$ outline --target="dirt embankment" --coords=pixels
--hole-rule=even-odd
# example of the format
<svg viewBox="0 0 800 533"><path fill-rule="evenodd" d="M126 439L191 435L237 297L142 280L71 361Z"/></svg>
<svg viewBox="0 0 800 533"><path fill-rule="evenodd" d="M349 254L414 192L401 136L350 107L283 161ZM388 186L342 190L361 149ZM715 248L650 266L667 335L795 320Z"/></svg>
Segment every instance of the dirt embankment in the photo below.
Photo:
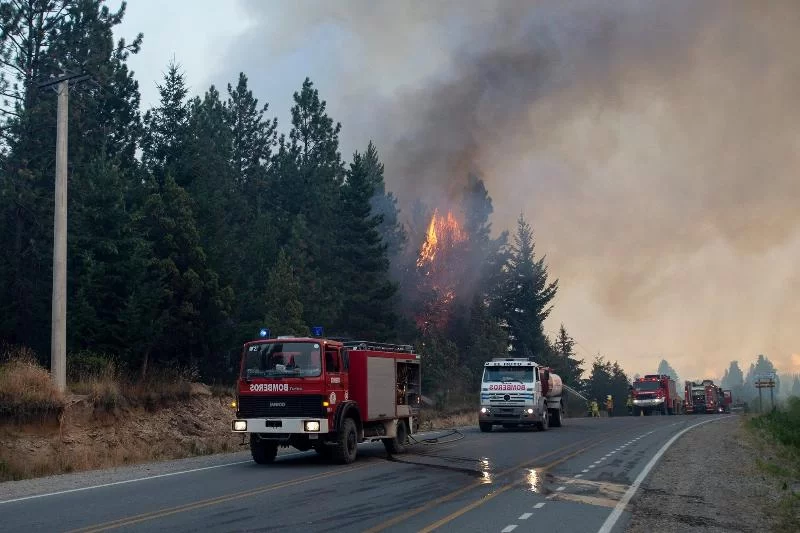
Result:
<svg viewBox="0 0 800 533"><path fill-rule="evenodd" d="M778 455L776 450L747 431L740 416L708 423L685 433L665 454L631 503L632 517L627 533L700 531L705 532L721 532L792 531L785 526L792 524L778 513L783 498L791 488L772 474L764 465L776 460Z"/></svg>
<svg viewBox="0 0 800 533"><path fill-rule="evenodd" d="M158 406L121 406L108 408L85 396L71 396L64 399L64 406L60 413L54 413L23 422L3 420L0 426L0 481L87 470L156 460L171 459L229 451L239 448L240 439L230 433L229 426L233 411L230 405L231 397L213 395L206 385L193 384L186 398Z"/></svg>
<svg viewBox="0 0 800 533"><path fill-rule="evenodd" d="M112 408L87 396L71 396L66 398L60 415L54 412L22 423L3 420L0 424L0 481L15 480L65 473L243 450L241 436L230 433L230 422L235 412L230 406L233 397L213 395L206 385L193 383L183 399L163 401L158 406L144 405L133 407L127 402ZM418 430L422 431L478 424L474 410L460 410L447 413L428 411L421 413Z"/></svg>

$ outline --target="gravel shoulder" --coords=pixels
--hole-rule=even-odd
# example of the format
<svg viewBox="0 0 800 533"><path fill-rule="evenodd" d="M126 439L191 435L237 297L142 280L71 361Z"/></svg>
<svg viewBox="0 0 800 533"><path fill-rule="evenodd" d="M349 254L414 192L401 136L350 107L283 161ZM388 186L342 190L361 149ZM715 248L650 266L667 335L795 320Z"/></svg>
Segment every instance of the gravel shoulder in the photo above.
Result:
<svg viewBox="0 0 800 533"><path fill-rule="evenodd" d="M631 502L632 518L627 529L628 533L696 531L709 532L738 532L769 531L776 525L767 510L777 502L781 484L758 467L757 460L763 452L742 426L742 419L737 416L699 426L689 431L676 441L664 455Z"/></svg>

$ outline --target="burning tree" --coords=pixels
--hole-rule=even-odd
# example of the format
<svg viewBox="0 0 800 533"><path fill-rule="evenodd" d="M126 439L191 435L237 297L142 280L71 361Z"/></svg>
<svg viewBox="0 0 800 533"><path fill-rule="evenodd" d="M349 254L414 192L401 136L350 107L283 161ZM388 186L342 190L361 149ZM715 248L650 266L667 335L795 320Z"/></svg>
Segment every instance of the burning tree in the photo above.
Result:
<svg viewBox="0 0 800 533"><path fill-rule="evenodd" d="M442 216L436 208L433 214L416 262L417 272L420 280L418 289L422 299L420 311L415 317L418 327L425 333L431 328L442 330L449 323L451 307L456 295L456 290L464 270L464 262L459 260L463 255L468 236L451 210Z"/></svg>

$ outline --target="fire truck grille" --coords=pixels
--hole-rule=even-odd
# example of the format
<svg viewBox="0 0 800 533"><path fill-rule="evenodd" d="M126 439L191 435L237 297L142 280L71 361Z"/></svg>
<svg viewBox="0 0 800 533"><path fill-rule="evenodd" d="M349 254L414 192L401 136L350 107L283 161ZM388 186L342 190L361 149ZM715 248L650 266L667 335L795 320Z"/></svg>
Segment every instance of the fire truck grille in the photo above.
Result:
<svg viewBox="0 0 800 533"><path fill-rule="evenodd" d="M275 418L298 417L323 418L327 416L323 403L323 396L319 395L311 396L240 396L239 401L239 418Z"/></svg>

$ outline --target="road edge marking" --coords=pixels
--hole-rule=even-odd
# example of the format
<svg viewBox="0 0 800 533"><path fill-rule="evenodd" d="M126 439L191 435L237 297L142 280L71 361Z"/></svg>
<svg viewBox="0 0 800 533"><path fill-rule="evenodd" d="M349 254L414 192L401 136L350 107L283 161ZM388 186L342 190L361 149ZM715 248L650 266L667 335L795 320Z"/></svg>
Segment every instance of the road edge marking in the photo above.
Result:
<svg viewBox="0 0 800 533"><path fill-rule="evenodd" d="M646 465L625 493L622 498L617 504L598 531L598 533L610 533L627 505L635 494L641 484L656 464L671 445L684 434L690 430L707 423L728 419L729 416L702 421L687 427L676 434L662 446Z"/></svg>

